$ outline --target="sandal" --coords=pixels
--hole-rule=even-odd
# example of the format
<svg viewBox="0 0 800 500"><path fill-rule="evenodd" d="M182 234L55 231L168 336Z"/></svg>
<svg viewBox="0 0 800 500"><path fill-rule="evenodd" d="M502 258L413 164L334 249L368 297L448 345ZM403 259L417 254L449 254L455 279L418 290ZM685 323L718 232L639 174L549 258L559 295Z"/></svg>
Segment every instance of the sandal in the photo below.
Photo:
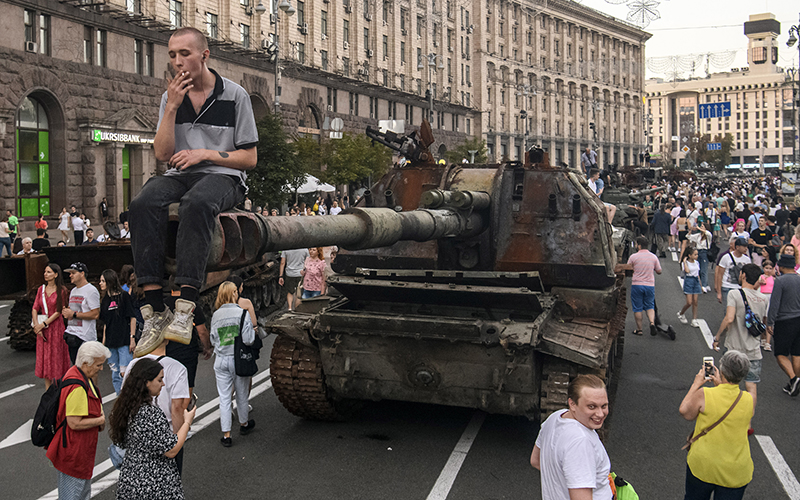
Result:
<svg viewBox="0 0 800 500"><path fill-rule="evenodd" d="M633 330L633 332L632 332L634 335L641 336L643 335L643 332L644 331L636 329L638 330Z"/></svg>

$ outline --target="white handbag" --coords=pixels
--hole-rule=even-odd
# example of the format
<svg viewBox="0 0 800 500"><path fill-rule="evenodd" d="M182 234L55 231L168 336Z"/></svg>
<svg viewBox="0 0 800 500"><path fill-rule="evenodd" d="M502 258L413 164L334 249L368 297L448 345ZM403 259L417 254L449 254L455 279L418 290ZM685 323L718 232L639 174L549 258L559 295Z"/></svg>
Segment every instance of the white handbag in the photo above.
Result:
<svg viewBox="0 0 800 500"><path fill-rule="evenodd" d="M37 319L39 323L45 323L49 316L45 293L45 285L42 285L41 290L43 307L44 307L45 314L38 314ZM33 320L31 323L31 327L35 327Z"/></svg>

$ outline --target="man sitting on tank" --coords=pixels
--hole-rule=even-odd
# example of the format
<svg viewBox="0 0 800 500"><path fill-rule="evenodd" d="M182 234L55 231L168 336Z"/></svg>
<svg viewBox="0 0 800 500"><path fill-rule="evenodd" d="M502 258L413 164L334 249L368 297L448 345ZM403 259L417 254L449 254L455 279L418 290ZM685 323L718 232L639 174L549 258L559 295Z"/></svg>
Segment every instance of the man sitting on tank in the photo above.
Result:
<svg viewBox="0 0 800 500"><path fill-rule="evenodd" d="M258 137L249 94L240 86L208 67L209 50L205 35L196 29L187 27L176 30L169 40L168 48L171 65L175 73L162 97L154 146L157 161L168 162L169 169L165 174L150 179L130 205L129 219L134 260L139 285L144 289L145 305L141 307L144 325L141 339L135 350L136 358L148 354L160 345L165 338L186 344L190 343L195 305L203 279L216 217L222 212L232 208L244 199L246 171L256 166ZM174 315L164 304L162 287L168 226L168 206L180 201L176 248L177 271L174 282L181 286L181 296L176 301Z"/></svg>

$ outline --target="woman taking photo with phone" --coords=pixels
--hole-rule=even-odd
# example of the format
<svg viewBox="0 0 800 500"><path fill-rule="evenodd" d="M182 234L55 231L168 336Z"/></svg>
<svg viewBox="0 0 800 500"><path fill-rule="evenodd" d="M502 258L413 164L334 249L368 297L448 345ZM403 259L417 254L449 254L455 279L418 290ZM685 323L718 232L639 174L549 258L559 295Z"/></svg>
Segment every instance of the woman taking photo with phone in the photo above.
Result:
<svg viewBox="0 0 800 500"><path fill-rule="evenodd" d="M688 452L684 500L709 500L713 492L715 499L738 500L743 497L745 489L752 479L754 466L750 453L747 431L754 411L753 401L750 393L740 390L739 384L750 371L750 362L744 353L730 349L719 361L719 368L713 366L713 374L707 378L705 374L705 368L701 367L680 406L679 411L686 420L696 420L693 436L698 438L691 445ZM713 382L714 387L702 387L709 381ZM704 430L708 430L706 435L701 435Z"/></svg>
<svg viewBox="0 0 800 500"><path fill-rule="evenodd" d="M110 418L110 436L113 443L126 450L121 464L116 500L139 499L183 499L184 495L180 475L174 458L183 447L197 409L184 410L184 423L175 435L162 410L153 403L164 385L164 370L157 361L142 357L132 368L114 405Z"/></svg>

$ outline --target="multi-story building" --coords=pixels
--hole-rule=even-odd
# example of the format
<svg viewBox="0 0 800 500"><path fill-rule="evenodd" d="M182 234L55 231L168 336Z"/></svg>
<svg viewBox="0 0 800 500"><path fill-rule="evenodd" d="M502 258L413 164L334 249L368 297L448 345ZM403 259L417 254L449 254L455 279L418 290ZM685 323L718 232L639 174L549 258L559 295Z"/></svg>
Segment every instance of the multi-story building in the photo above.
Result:
<svg viewBox="0 0 800 500"><path fill-rule="evenodd" d="M403 120L407 132L429 118L437 141L432 148L437 157L469 136L485 137L492 159L521 159L525 148L539 143L551 153L551 161L577 165L582 148L595 144L603 162L629 164L645 144L641 131L644 43L650 36L633 26L567 0L290 0L235 0L0 0L0 143L1 208L16 208L23 217L57 214L63 206L74 204L92 214L103 197L107 197L113 213L119 213L159 168L152 149L160 97L170 70L166 47L171 29L190 25L208 34L213 69L247 89L257 118L277 108L290 132L325 139L332 118L343 118L345 131L360 132L381 120Z"/></svg>
<svg viewBox="0 0 800 500"><path fill-rule="evenodd" d="M646 82L648 128L651 151L668 157L676 165L681 165L694 158L694 140L698 134L723 137L727 134L733 135L731 168L777 168L791 165L794 139L792 99L792 79L778 65L778 49L777 38L780 33L780 24L772 14L758 14L749 16L749 21L744 23L744 32L748 39L748 66L722 73L712 74L705 78L672 81L650 80ZM701 116L700 105L730 102L730 115L725 117L721 111Z"/></svg>

